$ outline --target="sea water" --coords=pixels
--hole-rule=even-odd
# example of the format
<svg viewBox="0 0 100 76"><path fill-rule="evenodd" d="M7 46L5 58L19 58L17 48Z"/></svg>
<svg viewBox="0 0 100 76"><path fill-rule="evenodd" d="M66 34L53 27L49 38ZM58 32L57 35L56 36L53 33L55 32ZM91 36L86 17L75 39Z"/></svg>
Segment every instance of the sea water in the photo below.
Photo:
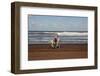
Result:
<svg viewBox="0 0 100 76"><path fill-rule="evenodd" d="M86 44L88 40L88 33L86 32L75 32L77 31L71 32L39 32L29 31L28 34L28 44L49 44L49 43L51 39L52 41L57 34L59 39L60 39L59 43L62 44Z"/></svg>

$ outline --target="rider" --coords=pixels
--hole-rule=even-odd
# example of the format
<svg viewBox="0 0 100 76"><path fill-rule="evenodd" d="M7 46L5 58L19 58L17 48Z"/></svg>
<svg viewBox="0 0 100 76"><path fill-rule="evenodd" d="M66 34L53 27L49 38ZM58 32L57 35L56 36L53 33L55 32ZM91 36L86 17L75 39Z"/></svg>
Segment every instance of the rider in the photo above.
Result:
<svg viewBox="0 0 100 76"><path fill-rule="evenodd" d="M54 37L53 42L54 48L59 48L59 38L58 34Z"/></svg>

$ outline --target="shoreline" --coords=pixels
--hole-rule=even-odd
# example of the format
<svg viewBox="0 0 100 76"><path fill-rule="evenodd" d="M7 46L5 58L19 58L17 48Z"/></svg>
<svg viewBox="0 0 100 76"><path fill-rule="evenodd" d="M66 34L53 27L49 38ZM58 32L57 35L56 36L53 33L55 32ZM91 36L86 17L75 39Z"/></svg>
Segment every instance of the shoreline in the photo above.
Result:
<svg viewBox="0 0 100 76"><path fill-rule="evenodd" d="M60 59L70 59L83 58L87 58L88 56L88 51L87 44L60 44L60 48L55 48L57 49L50 48L52 47L48 44L29 44L28 47L28 60L45 60Z"/></svg>

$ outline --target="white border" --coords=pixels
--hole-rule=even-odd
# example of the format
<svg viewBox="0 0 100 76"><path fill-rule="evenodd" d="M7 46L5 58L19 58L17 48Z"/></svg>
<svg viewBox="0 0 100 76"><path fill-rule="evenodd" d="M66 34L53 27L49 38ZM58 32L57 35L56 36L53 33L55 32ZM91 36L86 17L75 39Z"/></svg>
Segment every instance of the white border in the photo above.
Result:
<svg viewBox="0 0 100 76"><path fill-rule="evenodd" d="M20 22L20 46L21 44L20 51L20 68L21 70L32 69L36 69L51 68L69 67L82 66L87 66L94 65L94 11L82 10L65 9L49 8L32 7L21 7L20 10L20 19L21 17ZM27 34L28 30L28 14L46 15L51 15L66 16L77 16L88 17L88 58L78 59L67 59L53 60L49 60L33 61L28 61L28 32Z"/></svg>

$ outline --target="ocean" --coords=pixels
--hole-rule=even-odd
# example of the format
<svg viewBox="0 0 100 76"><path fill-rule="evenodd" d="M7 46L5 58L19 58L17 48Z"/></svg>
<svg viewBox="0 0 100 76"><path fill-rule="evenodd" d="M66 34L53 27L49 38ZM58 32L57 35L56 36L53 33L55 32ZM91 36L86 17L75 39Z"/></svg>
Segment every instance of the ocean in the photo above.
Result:
<svg viewBox="0 0 100 76"><path fill-rule="evenodd" d="M69 32L63 32L65 31L59 32L54 32L56 31L52 32L48 31L50 32L42 32L44 31L40 32L28 31L28 44L50 44L50 41L53 40L54 36L57 35L58 35L60 41L58 42L61 44L87 44L88 40L88 33L86 32L75 32L77 31L71 32L73 31Z"/></svg>

